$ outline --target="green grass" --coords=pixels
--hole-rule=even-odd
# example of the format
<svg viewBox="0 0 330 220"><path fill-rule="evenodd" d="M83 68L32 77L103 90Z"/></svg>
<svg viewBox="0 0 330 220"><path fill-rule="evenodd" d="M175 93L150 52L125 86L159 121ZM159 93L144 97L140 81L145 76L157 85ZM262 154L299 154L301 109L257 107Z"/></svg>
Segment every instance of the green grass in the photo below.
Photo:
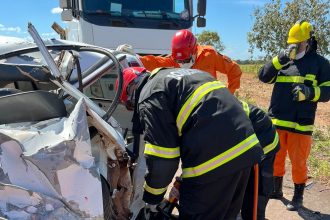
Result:
<svg viewBox="0 0 330 220"><path fill-rule="evenodd" d="M309 172L312 177L328 185L330 185L330 132L324 130L316 129L316 130L313 134L313 143L310 155L308 161Z"/></svg>
<svg viewBox="0 0 330 220"><path fill-rule="evenodd" d="M264 64L243 64L241 65L240 66L240 67L243 73L248 73L257 74L259 70L262 66Z"/></svg>

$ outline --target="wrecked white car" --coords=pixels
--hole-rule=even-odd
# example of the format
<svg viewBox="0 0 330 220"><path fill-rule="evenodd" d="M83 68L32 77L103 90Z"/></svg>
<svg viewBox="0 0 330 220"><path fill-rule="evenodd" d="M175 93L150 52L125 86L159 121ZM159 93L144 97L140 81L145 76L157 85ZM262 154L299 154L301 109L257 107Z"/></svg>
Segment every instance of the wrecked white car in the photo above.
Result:
<svg viewBox="0 0 330 220"><path fill-rule="evenodd" d="M143 65L134 56L84 44L52 39L44 42L40 38L31 23L28 30L36 43L8 38L0 44L0 218L11 219L129 219L135 217L143 205L141 199L144 170L138 168L132 160L137 161L137 152L131 149L124 137L130 141L131 114L125 111L123 106L117 105L122 81L121 68ZM114 88L117 77L119 81L118 91ZM143 163L137 163L143 167ZM115 119L119 118L119 123Z"/></svg>

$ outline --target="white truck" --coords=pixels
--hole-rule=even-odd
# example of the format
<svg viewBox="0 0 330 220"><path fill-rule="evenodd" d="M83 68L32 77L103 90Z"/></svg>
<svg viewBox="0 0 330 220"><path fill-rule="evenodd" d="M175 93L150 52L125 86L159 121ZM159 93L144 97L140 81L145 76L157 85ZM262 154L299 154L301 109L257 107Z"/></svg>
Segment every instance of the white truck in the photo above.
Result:
<svg viewBox="0 0 330 220"><path fill-rule="evenodd" d="M63 10L61 17L67 24L65 32L66 39L78 42L86 43L111 49L115 49L118 45L125 44L131 44L137 54L170 54L171 39L176 31L182 29L191 29L195 18L197 18L197 27L204 27L206 22L204 17L206 12L206 0L198 0L197 5L197 11L198 15L193 16L193 0L91 0L60 0L60 6Z"/></svg>
<svg viewBox="0 0 330 220"><path fill-rule="evenodd" d="M63 10L61 17L67 24L66 28L60 32L61 37L71 41L85 43L111 49L115 49L122 44L129 44L133 46L135 52L141 55L145 54L164 55L170 53L171 44L171 40L175 32L181 29L191 29L195 18L197 22L197 27L204 27L206 22L204 17L206 13L206 0L199 0L196 2L197 8L197 15L193 16L193 0L86 0L60 0L60 6ZM108 108L108 101L113 99L115 91L115 83L117 76L114 72L105 75L83 92L104 109ZM130 131L131 126L131 113L126 111L125 106L119 105L113 116L118 119L124 130ZM138 59L127 54L130 66L141 66L142 64Z"/></svg>

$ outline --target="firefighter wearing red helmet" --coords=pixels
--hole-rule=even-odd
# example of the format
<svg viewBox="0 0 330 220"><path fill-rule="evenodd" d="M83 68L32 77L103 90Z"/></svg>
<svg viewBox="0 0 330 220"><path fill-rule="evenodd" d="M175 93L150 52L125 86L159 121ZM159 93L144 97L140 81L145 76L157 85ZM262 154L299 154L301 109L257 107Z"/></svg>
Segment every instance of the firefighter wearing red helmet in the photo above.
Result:
<svg viewBox="0 0 330 220"><path fill-rule="evenodd" d="M207 46L199 45L196 38L191 31L184 29L179 31L172 37L172 54L166 57L149 55L145 56L141 56L140 59L147 70L152 71L157 68L162 67L189 68L194 69L198 69L207 72L213 76L213 77L217 78L217 71L227 75L228 87L229 91L233 94L240 86L240 79L242 72L238 64L226 56L219 53L211 46ZM128 46L130 51L132 51L132 47L128 45L120 45L118 48L122 49L126 46Z"/></svg>
<svg viewBox="0 0 330 220"><path fill-rule="evenodd" d="M148 204L140 213L148 213L152 216L156 216L156 205L162 201L164 195L178 168L180 159L182 163L182 182L180 186L180 219L235 219L241 207L244 194L251 166L260 161L262 154L262 149L249 119L238 100L228 91L224 85L209 74L200 70L176 68L160 68L150 74L143 69L129 68L123 71L124 84L122 91L126 95L121 95L121 101L131 110L135 111L138 121L133 119L134 123L138 123L144 135L145 145L144 154L146 158L147 172L145 179L143 200ZM125 102L130 101L134 106ZM152 219L160 219L156 217Z"/></svg>
<svg viewBox="0 0 330 220"><path fill-rule="evenodd" d="M197 50L197 40L193 34L188 30L181 30L176 33L172 39L172 49L171 47L172 53L172 58L179 64L181 68L191 68L194 63L195 58L196 60L195 54Z"/></svg>
<svg viewBox="0 0 330 220"><path fill-rule="evenodd" d="M127 109L131 111L134 110L135 98L134 100L136 87L138 86L138 82L140 82L140 79L145 76L147 70L143 67L134 67L130 68L126 68L124 71L123 87L123 91L120 96L120 99ZM118 86L118 81L116 81L116 89ZM126 94L130 94L129 96Z"/></svg>

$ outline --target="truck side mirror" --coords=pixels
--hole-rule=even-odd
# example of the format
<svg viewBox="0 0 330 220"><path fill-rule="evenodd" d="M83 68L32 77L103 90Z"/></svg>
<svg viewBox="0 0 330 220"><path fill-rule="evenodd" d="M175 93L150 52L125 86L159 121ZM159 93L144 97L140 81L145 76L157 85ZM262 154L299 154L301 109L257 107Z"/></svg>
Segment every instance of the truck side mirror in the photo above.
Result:
<svg viewBox="0 0 330 220"><path fill-rule="evenodd" d="M197 11L199 16L205 16L206 12L206 0L198 0L197 7Z"/></svg>
<svg viewBox="0 0 330 220"><path fill-rule="evenodd" d="M72 21L73 18L72 11L71 9L65 9L67 10L63 10L61 14L61 20L64 21Z"/></svg>
<svg viewBox="0 0 330 220"><path fill-rule="evenodd" d="M60 8L65 9L71 9L72 8L72 4L71 0L59 0L59 4Z"/></svg>
<svg viewBox="0 0 330 220"><path fill-rule="evenodd" d="M203 17L198 17L197 20L197 27L205 27L206 25L206 19Z"/></svg>

